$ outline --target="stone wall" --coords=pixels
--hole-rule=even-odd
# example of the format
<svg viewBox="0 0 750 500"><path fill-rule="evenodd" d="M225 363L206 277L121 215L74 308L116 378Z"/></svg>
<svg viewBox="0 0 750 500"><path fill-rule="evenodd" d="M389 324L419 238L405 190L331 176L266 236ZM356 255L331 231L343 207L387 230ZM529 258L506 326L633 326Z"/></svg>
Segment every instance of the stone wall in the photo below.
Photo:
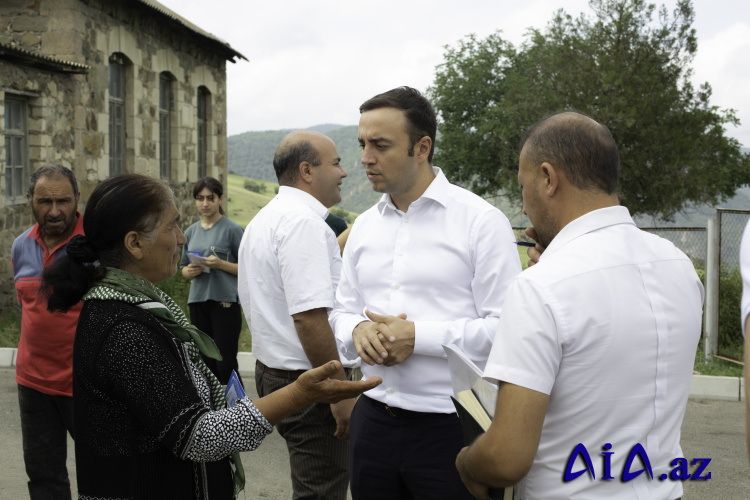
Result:
<svg viewBox="0 0 750 500"><path fill-rule="evenodd" d="M2 132L5 94L20 93L28 105L28 164L31 171L50 161L60 162L74 170L81 188L81 211L97 183L109 176L109 59L114 54L120 55L126 63L126 86L125 90L126 170L159 177L159 82L161 72L168 72L173 80L174 105L171 116L171 154L168 181L174 191L186 226L195 220L197 214L192 198L192 185L198 177L197 152L197 96L199 87L204 86L210 94L207 149L209 174L226 184L226 52L196 33L135 0L3 0L0 4L0 43L59 60L88 65L88 71L78 74L36 68L32 65L0 58L0 128ZM0 309L15 301L10 264L10 249L13 239L34 222L27 205L5 200L5 146L2 140L0 149Z"/></svg>

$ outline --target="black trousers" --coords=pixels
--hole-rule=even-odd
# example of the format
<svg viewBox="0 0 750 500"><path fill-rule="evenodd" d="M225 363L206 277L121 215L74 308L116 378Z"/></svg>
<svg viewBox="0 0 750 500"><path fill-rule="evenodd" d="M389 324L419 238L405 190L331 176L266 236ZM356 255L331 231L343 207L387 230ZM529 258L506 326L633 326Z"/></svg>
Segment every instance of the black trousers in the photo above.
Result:
<svg viewBox="0 0 750 500"><path fill-rule="evenodd" d="M18 385L18 394L24 459L26 471L29 478L28 486L30 498L34 500L41 499L71 499L71 491L66 462L67 458L67 433L75 438L73 419L73 397L44 394L34 389Z"/></svg>
<svg viewBox="0 0 750 500"><path fill-rule="evenodd" d="M350 421L350 435L352 460L351 492L354 500L378 500L387 499L420 500L424 499L441 500L470 500L474 499L463 484L455 465L456 456L465 444L457 414L423 413L399 410L387 411L383 404L362 395L354 408Z"/></svg>
<svg viewBox="0 0 750 500"><path fill-rule="evenodd" d="M223 303L209 300L209 301L189 304L190 316L191 323L212 338L216 344L223 359L219 361L203 357L204 361L209 368L217 377L222 385L226 385L233 370L238 371L237 353L238 349L238 341L242 325L241 308L239 303ZM221 304L231 304L226 308Z"/></svg>

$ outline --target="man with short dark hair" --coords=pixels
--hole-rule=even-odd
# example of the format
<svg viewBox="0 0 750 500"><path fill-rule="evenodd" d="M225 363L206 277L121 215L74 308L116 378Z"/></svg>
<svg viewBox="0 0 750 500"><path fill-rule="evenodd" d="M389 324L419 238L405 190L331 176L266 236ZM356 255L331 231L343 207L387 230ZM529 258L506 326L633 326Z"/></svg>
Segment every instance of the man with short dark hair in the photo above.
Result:
<svg viewBox="0 0 750 500"><path fill-rule="evenodd" d="M82 218L76 207L80 196L74 173L60 164L47 164L32 174L27 197L36 224L18 237L12 245L12 265L18 302L22 309L21 333L16 360L16 381L18 386L24 457L31 499L71 499L70 485L66 466L67 452L67 432L73 437L72 366L73 341L81 304L76 305L66 313L48 313L45 299L38 292L42 274L49 265L66 254L66 246L72 235L83 234Z"/></svg>
<svg viewBox="0 0 750 500"><path fill-rule="evenodd" d="M304 371L339 358L336 342L328 322L328 309L332 308L341 266L340 250L334 233L325 222L329 208L341 201L340 186L347 174L341 165L336 146L330 138L317 132L301 130L287 134L277 149L273 163L280 186L278 195L261 210L248 225L240 245L238 285L240 301L253 337L253 353L256 358L256 387L259 395L263 396L290 384ZM313 404L281 421L276 428L286 441L289 453L295 499L345 500L349 481L349 463L348 422L355 400L351 399L330 405ZM353 366L349 360L340 359L345 366Z"/></svg>
<svg viewBox="0 0 750 500"><path fill-rule="evenodd" d="M400 87L371 98L360 107L359 140L362 151L362 164L373 189L384 194L379 203L358 217L352 227L344 252L342 274L331 322L346 357L361 356L364 376L382 376L384 385L359 398L351 417L352 463L352 495L354 499L457 499L472 498L461 482L454 465L455 455L463 445L461 428L450 398L452 387L443 343L457 346L482 368L487 358L508 284L521 269L511 225L499 210L472 193L449 183L442 171L432 165L437 122L431 103L413 88Z"/></svg>
<svg viewBox="0 0 750 500"><path fill-rule="evenodd" d="M477 498L486 498L488 487L516 485L516 494L525 499L614 499L652 498L674 500L682 496L682 483L671 474L683 454L678 440L689 392L696 349L701 332L703 288L690 259L669 241L638 229L626 208L619 205L616 189L620 156L608 128L578 112L562 112L533 125L522 140L518 176L523 196L523 209L535 228L538 243L545 248L537 264L522 273L511 283L484 376L499 383L497 405L490 429L459 454L456 463L465 484Z"/></svg>

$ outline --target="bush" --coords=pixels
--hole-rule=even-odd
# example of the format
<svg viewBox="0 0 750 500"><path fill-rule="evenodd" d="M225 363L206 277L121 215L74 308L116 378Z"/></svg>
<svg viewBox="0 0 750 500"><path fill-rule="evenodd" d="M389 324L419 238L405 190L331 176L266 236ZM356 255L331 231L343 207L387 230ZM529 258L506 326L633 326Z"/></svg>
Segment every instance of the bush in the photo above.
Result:
<svg viewBox="0 0 750 500"><path fill-rule="evenodd" d="M720 274L719 297L719 345L718 350L720 354L742 360L744 351L744 342L740 314L742 291L742 279L739 268L729 269L722 267Z"/></svg>
<svg viewBox="0 0 750 500"><path fill-rule="evenodd" d="M267 188L265 184L251 179L246 179L244 182L244 188L253 192L258 193L262 193L266 192Z"/></svg>
<svg viewBox="0 0 750 500"><path fill-rule="evenodd" d="M20 339L21 307L13 307L15 308L10 308L0 316L0 347L5 348L16 348Z"/></svg>
<svg viewBox="0 0 750 500"><path fill-rule="evenodd" d="M338 206L334 206L329 209L330 213L343 219L347 222L348 225L351 225L353 221L351 213L345 210Z"/></svg>
<svg viewBox="0 0 750 500"><path fill-rule="evenodd" d="M169 295L178 305L189 319L189 312L188 301L190 285L190 281L184 278L180 271L173 276L157 285L163 291ZM245 351L250 352L252 349L252 338L243 313L242 318L242 328L238 345L240 352Z"/></svg>
<svg viewBox="0 0 750 500"><path fill-rule="evenodd" d="M172 298L187 316L189 317L188 299L190 286L190 281L184 278L179 270L175 275L160 283L156 286Z"/></svg>

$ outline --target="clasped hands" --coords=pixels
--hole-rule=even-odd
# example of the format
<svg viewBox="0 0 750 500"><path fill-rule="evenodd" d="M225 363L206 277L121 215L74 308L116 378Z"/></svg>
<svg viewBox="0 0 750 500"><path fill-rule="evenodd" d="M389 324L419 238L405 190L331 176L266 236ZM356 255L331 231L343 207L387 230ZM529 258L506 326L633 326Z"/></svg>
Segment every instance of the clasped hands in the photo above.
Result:
<svg viewBox="0 0 750 500"><path fill-rule="evenodd" d="M411 356L414 350L415 334L415 327L414 322L406 320L406 314L400 314L396 316L377 314L365 309L365 313L371 321L365 321L356 326L351 336L357 351L362 360L369 365L380 364L387 366L393 366L401 363Z"/></svg>

